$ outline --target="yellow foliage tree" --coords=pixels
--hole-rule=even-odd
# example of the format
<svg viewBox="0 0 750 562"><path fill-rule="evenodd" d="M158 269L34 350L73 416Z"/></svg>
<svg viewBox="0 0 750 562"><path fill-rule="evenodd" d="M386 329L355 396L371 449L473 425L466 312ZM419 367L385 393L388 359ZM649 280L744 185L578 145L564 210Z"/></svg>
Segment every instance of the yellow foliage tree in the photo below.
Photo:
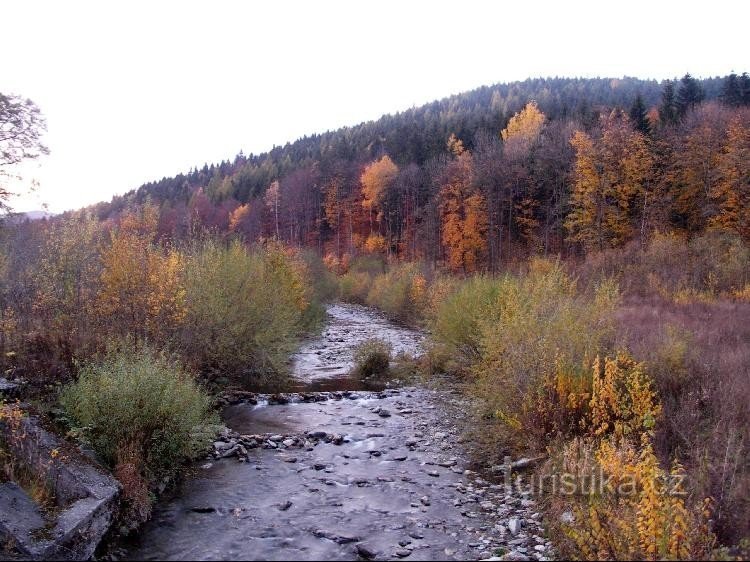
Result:
<svg viewBox="0 0 750 562"><path fill-rule="evenodd" d="M538 139L540 135L546 119L545 115L538 107L535 101L528 102L523 110L517 113L510 119L506 128L501 131L501 136L505 144L505 150L519 156L527 154L532 146Z"/></svg>
<svg viewBox="0 0 750 562"><path fill-rule="evenodd" d="M229 227L230 231L235 232L239 232L241 229L243 223L249 215L250 211L250 207L249 203L244 203L246 204L241 205L234 210L230 213L229 222Z"/></svg>
<svg viewBox="0 0 750 562"><path fill-rule="evenodd" d="M574 176L575 180L571 197L571 210L566 221L570 240L582 243L587 250L601 250L622 245L632 237L638 218L642 218L648 195L648 184L653 166L653 159L646 140L642 134L633 130L627 119L621 112L615 111L603 120L603 131L601 137L595 139L583 132L577 130L571 141L576 153Z"/></svg>
<svg viewBox="0 0 750 562"><path fill-rule="evenodd" d="M101 268L100 284L97 300L102 317L106 319L107 325L117 333L134 335L144 338L162 339L185 319L185 291L182 278L183 256L175 249L163 250L154 244L156 225L153 208L147 204L140 213L132 212L123 217L119 230L112 233L110 243L101 253Z"/></svg>
<svg viewBox="0 0 750 562"><path fill-rule="evenodd" d="M378 160L368 165L365 169L360 179L363 198L362 205L365 210L372 211L378 209L382 202L383 197L388 188L392 185L398 173L398 168L393 162L388 155L385 155Z"/></svg>
<svg viewBox="0 0 750 562"><path fill-rule="evenodd" d="M709 227L713 230L723 231L737 234L750 241L750 128L740 115L732 119L728 128L726 142L717 162L720 178L711 191L711 198L718 206L718 211L709 221Z"/></svg>

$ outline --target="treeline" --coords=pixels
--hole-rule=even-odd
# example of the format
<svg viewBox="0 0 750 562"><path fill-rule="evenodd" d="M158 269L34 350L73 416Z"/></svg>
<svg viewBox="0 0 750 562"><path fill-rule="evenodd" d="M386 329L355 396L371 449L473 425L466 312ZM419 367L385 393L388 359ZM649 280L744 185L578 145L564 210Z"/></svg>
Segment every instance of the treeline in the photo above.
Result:
<svg viewBox="0 0 750 562"><path fill-rule="evenodd" d="M147 185L91 209L99 220L116 223L123 212L148 201L160 207L158 234L162 239L181 240L202 229L241 234L249 239L277 238L293 246L306 246L344 262L361 253L379 253L404 260L418 259L460 271L495 270L536 253L574 254L584 250L617 246L657 230L679 230L690 234L710 229L746 230L741 212L745 188L742 152L746 150L750 77L734 75L699 81L687 75L678 81L657 82L634 79L540 79L482 88L360 125L302 139L258 156L244 156Z"/></svg>

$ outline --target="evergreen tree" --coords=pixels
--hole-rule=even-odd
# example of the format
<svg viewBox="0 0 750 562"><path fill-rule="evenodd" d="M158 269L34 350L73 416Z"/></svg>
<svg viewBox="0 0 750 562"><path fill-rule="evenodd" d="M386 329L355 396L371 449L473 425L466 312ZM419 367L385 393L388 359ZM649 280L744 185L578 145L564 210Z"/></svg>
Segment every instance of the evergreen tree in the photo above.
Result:
<svg viewBox="0 0 750 562"><path fill-rule="evenodd" d="M648 119L645 105L642 97L640 91L636 96L630 109L629 116L631 122L634 128L645 135L650 135L651 131L651 127Z"/></svg>
<svg viewBox="0 0 750 562"><path fill-rule="evenodd" d="M742 93L740 90L740 85L737 74L733 72L726 77L722 86L720 98L723 103L729 106L736 107L742 105Z"/></svg>
<svg viewBox="0 0 750 562"><path fill-rule="evenodd" d="M705 97L704 92L699 82L688 73L680 80L680 86L677 93L676 102L677 113L678 117L682 117L692 108L702 102Z"/></svg>
<svg viewBox="0 0 750 562"><path fill-rule="evenodd" d="M662 98L661 105L659 109L659 116L661 123L667 125L676 123L677 115L674 82L667 80L664 84L664 88L662 92Z"/></svg>
<svg viewBox="0 0 750 562"><path fill-rule="evenodd" d="M740 97L743 105L750 106L750 77L746 71L738 78L738 88L740 93Z"/></svg>

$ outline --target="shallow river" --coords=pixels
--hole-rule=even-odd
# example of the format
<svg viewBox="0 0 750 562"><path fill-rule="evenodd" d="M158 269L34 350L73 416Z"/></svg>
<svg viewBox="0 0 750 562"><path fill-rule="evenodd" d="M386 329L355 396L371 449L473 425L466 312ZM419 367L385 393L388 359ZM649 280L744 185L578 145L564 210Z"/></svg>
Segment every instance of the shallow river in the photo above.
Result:
<svg viewBox="0 0 750 562"><path fill-rule="evenodd" d="M304 344L296 357L293 371L302 390L356 390L324 401L268 405L263 399L255 405L244 403L227 408L223 416L228 426L240 434L275 434L308 436L313 432L342 436L338 444L322 440L300 447L257 448L250 451L246 463L233 458L200 462L172 497L162 501L126 557L136 559L198 559L326 560L407 558L412 559L479 559L514 547L542 560L544 540L538 537L538 517L530 500L507 495L500 485L491 485L466 469L467 461L455 419L463 414L461 400L450 393L409 387L368 393L347 377L351 364L351 348L360 341L374 336L390 340L396 352L419 353L423 335L394 325L375 312L362 307L337 304L329 307L329 322L321 336ZM524 518L524 530L514 535L507 530L509 517Z"/></svg>

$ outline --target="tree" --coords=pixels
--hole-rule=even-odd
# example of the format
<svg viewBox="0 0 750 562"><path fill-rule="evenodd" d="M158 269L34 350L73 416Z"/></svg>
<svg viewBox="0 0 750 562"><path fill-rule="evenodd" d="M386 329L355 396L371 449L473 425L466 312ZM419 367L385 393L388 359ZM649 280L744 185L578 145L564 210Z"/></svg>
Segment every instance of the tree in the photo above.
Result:
<svg viewBox="0 0 750 562"><path fill-rule="evenodd" d="M677 115L681 118L691 109L698 105L704 100L705 96L704 92L699 82L688 73L680 80L680 86L677 93L676 102Z"/></svg>
<svg viewBox="0 0 750 562"><path fill-rule="evenodd" d="M487 215L485 201L481 193L473 184L473 163L471 153L463 148L463 144L452 134L447 145L453 157L447 162L442 175L442 186L440 192L441 238L446 253L449 267L455 272L473 273L481 267L487 250Z"/></svg>
<svg viewBox="0 0 750 562"><path fill-rule="evenodd" d="M661 124L668 125L674 124L677 120L677 113L675 91L674 85L672 81L669 80L665 81L662 93L661 104L659 108L659 117Z"/></svg>
<svg viewBox="0 0 750 562"><path fill-rule="evenodd" d="M278 241L280 237L279 228L279 219L280 189L280 183L276 180L271 183L266 192L265 197L265 201L268 208L272 210L274 219L275 231L275 237Z"/></svg>
<svg viewBox="0 0 750 562"><path fill-rule="evenodd" d="M642 97L640 93L638 93L635 98L629 112L630 121L635 129L645 135L650 135L651 129L645 105Z"/></svg>
<svg viewBox="0 0 750 562"><path fill-rule="evenodd" d="M8 171L8 169L26 160L33 160L50 152L41 140L42 135L46 129L46 122L39 109L31 100L12 95L7 95L0 93L0 210L5 211L9 210L8 200L12 194L7 184L8 180L20 180L19 176Z"/></svg>
<svg viewBox="0 0 750 562"><path fill-rule="evenodd" d="M746 106L750 106L750 75L745 71L738 79L740 95L742 101L742 105Z"/></svg>
<svg viewBox="0 0 750 562"><path fill-rule="evenodd" d="M727 138L718 162L721 179L715 184L710 197L718 203L718 213L709 219L709 228L738 234L750 242L750 128L739 114L731 120L727 133Z"/></svg>
<svg viewBox="0 0 750 562"><path fill-rule="evenodd" d="M367 166L361 176L360 180L362 187L362 207L368 211L370 219L370 230L372 235L372 228L373 224L372 217L374 211L380 211L387 192L393 185L399 171L397 166L393 162L388 155L384 155L383 157ZM380 214L378 214L378 220L380 220Z"/></svg>
<svg viewBox="0 0 750 562"><path fill-rule="evenodd" d="M740 87L740 82L736 73L733 72L725 77L720 96L721 101L728 106L735 107L742 105L743 102L742 97L742 93Z"/></svg>
<svg viewBox="0 0 750 562"><path fill-rule="evenodd" d="M571 240L582 243L587 250L601 250L622 245L633 235L639 218L643 218L648 200L647 183L654 163L643 133L633 130L627 118L620 111L614 111L603 119L601 136L596 139L581 131L576 132L571 142L577 152L574 173L575 181L571 198L571 210L566 222Z"/></svg>
<svg viewBox="0 0 750 562"><path fill-rule="evenodd" d="M731 110L714 102L700 106L683 120L670 138L671 148L668 168L662 176L662 182L666 185L672 200L672 220L676 226L690 233L701 232L706 226L707 220L712 213L710 196L720 178L719 160L726 140L726 134Z"/></svg>
<svg viewBox="0 0 750 562"><path fill-rule="evenodd" d="M185 292L182 276L184 261L182 254L173 249L163 250L154 244L158 218L158 208L147 203L139 213L132 212L125 215L118 230L112 233L110 244L101 252L101 271L99 291L97 297L100 314L110 330L122 335L133 335L139 338L162 341L172 329L183 321L185 314Z"/></svg>
<svg viewBox="0 0 750 562"><path fill-rule="evenodd" d="M510 119L506 128L501 131L501 136L505 144L505 151L520 152L522 156L528 154L532 146L538 139L544 125L546 118L544 114L538 108L536 101L530 101L521 112L517 113Z"/></svg>
<svg viewBox="0 0 750 562"><path fill-rule="evenodd" d="M534 170L533 153L538 144L546 122L546 116L539 109L535 101L528 102L523 110L517 113L509 120L508 125L501 133L503 141L503 159L506 170L505 175L505 198L507 202L507 241L510 253L512 245L514 228L518 231L525 242L529 245L536 243L539 224L537 214L538 200L536 196L536 186Z"/></svg>

